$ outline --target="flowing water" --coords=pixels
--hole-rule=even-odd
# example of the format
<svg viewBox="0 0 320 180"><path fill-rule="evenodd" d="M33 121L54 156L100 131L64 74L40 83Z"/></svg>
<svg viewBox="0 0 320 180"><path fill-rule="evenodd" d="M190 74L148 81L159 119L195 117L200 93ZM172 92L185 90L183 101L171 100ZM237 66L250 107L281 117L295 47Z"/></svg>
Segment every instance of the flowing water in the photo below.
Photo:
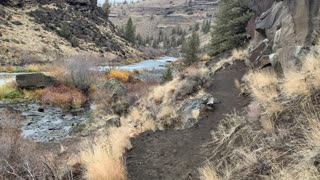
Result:
<svg viewBox="0 0 320 180"><path fill-rule="evenodd" d="M138 70L161 70L166 69L166 65L171 62L173 62L177 60L177 58L173 57L164 57L157 59L153 60L149 59L150 60L145 60L140 62L128 65L114 66L100 66L100 71L106 71L110 69L129 70L129 71Z"/></svg>
<svg viewBox="0 0 320 180"><path fill-rule="evenodd" d="M28 139L31 139L38 142L59 141L64 139L70 137L69 135L84 121L88 119L88 109L81 109L73 111L65 111L61 109L39 104L36 102L31 102L23 100L19 102L0 101L0 112L6 109L14 110L13 111L20 114L23 119L22 124L22 136ZM164 57L154 60L148 60L142 61L138 63L128 65L116 66L100 66L100 71L107 71L111 69L116 69L132 71L135 70L149 70L145 74L141 73L138 78L144 79L151 78L160 78L163 70L166 69L166 65L169 63L177 60L177 58L171 57ZM31 74L29 73L0 73L0 86L1 86L9 82L14 82L17 75L22 74ZM0 119L0 125L1 123L1 117Z"/></svg>

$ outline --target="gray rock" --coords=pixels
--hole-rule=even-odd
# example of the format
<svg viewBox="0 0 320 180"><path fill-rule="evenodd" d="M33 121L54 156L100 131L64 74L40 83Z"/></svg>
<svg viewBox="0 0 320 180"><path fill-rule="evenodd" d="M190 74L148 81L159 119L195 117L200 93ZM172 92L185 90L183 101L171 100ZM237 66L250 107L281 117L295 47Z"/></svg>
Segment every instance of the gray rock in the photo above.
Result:
<svg viewBox="0 0 320 180"><path fill-rule="evenodd" d="M105 87L107 91L114 100L118 99L122 97L127 94L127 87L121 82L117 80L112 78L113 79L108 80L105 84L104 87Z"/></svg>
<svg viewBox="0 0 320 180"><path fill-rule="evenodd" d="M120 117L114 117L112 118L107 120L106 122L106 126L109 127L120 127L121 125Z"/></svg>
<svg viewBox="0 0 320 180"><path fill-rule="evenodd" d="M188 118L184 124L183 125L183 129L187 129L192 127L199 121L197 119L193 118Z"/></svg>
<svg viewBox="0 0 320 180"><path fill-rule="evenodd" d="M11 111L15 112L21 115L22 121L21 122L22 137L38 142L61 141L61 140L69 138L76 129L81 124L88 119L86 111L81 111L76 114L65 111L61 109L48 106L41 106L38 104L30 102L19 102L12 104L9 102L7 102L6 107L12 109ZM45 113L40 112L38 111L39 107L45 109ZM66 116L63 114L69 114Z"/></svg>
<svg viewBox="0 0 320 180"><path fill-rule="evenodd" d="M118 115L122 115L127 113L129 108L129 104L127 103L117 103L113 105L112 106L113 112Z"/></svg>
<svg viewBox="0 0 320 180"><path fill-rule="evenodd" d="M214 110L214 106L219 103L220 103L220 101L210 95L205 95L200 98L192 99L191 99L187 101L181 106L177 112L181 117L183 119L182 122L184 122L182 126L182 128L189 128L193 126L197 121L196 117L194 117L193 113L194 111L198 111L201 113L200 114L206 111L210 111Z"/></svg>
<svg viewBox="0 0 320 180"><path fill-rule="evenodd" d="M254 66L258 60L261 56L267 54L267 52L266 52L269 46L269 41L270 40L266 39L264 40L257 45L257 47L256 47L249 53L250 55L249 54L249 59L250 63Z"/></svg>
<svg viewBox="0 0 320 180"><path fill-rule="evenodd" d="M20 74L16 76L16 82L18 87L22 89L31 89L42 88L52 86L56 84L57 82L53 77L47 76L42 73L37 73L33 74Z"/></svg>

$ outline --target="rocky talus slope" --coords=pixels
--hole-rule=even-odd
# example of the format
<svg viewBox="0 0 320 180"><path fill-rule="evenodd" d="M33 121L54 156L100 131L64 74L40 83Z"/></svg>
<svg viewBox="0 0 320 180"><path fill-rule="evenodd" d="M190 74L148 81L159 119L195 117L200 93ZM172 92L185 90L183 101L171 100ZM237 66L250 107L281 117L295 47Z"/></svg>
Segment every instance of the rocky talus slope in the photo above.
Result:
<svg viewBox="0 0 320 180"><path fill-rule="evenodd" d="M140 53L130 46L130 44L120 37L120 34L110 21L106 17L101 8L96 5L97 2L93 0L56 0L52 1L42 0L5 0L0 2L0 39L1 49L0 62L4 64L9 63L15 64L24 63L28 63L25 61L52 61L60 57L82 53L91 54L100 57L114 58L119 57L125 58L133 54Z"/></svg>

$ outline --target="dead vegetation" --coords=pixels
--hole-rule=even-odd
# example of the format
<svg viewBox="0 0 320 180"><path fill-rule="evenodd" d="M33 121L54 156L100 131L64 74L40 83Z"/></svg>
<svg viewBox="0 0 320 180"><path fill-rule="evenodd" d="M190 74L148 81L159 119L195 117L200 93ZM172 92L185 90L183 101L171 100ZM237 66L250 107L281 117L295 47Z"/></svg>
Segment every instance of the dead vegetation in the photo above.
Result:
<svg viewBox="0 0 320 180"><path fill-rule="evenodd" d="M180 115L178 111L182 104L191 99L202 97L206 93L202 90L210 85L212 76L216 70L221 68L227 64L231 64L238 58L233 58L223 59L211 69L207 67L202 63L193 66L186 69L171 81L160 85L155 81L132 83L127 84L129 96L139 95L127 114L121 118L121 127L117 128L112 128L106 133L96 133L96 139L83 146L80 159L82 163L87 171L86 178L93 179L106 179L115 180L127 178L125 166L123 160L123 154L125 150L131 148L130 142L130 138L138 135L146 131L162 130L168 128L182 128L185 121ZM97 96L97 100L104 101L102 107L106 108L113 101L109 98L102 98L106 95L102 92L101 96ZM97 116L94 121L104 122L112 116L108 111L109 115ZM200 115L200 110L193 110L191 113L196 120ZM123 73L116 73L122 78ZM211 175L210 177L214 177L219 175ZM244 50L240 52L244 55Z"/></svg>
<svg viewBox="0 0 320 180"><path fill-rule="evenodd" d="M302 179L320 179L319 162L319 140L320 135L319 96L320 87L318 78L320 74L319 67L319 57L311 53L302 60L302 67L286 71L283 76L278 76L273 70L267 69L249 72L245 79L254 102L249 106L247 115L243 115L236 113L227 115L216 130L212 132L213 141L209 145L212 149L211 155L208 159L208 163L199 171L203 180L229 179Z"/></svg>
<svg viewBox="0 0 320 180"><path fill-rule="evenodd" d="M3 179L51 179L55 177L54 170L51 165L51 162L44 158L40 156L36 150L36 144L32 142L28 142L22 139L21 135L20 124L20 117L14 113L7 111L1 111L0 114L0 178Z"/></svg>

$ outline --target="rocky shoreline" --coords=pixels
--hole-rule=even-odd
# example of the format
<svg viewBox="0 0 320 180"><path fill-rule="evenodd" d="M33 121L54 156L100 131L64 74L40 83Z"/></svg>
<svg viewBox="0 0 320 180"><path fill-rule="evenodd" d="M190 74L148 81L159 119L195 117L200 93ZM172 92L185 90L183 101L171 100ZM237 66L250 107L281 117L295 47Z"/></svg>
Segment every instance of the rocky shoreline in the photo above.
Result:
<svg viewBox="0 0 320 180"><path fill-rule="evenodd" d="M21 117L21 126L22 136L27 139L30 139L36 142L40 142L59 141L69 138L71 138L74 131L81 126L81 123L83 123L89 119L89 112L88 108L84 108L73 110L63 110L63 109L45 105L41 105L35 102L23 100L17 102L5 101L0 101L0 112L4 111L8 111L13 112L17 114Z"/></svg>

